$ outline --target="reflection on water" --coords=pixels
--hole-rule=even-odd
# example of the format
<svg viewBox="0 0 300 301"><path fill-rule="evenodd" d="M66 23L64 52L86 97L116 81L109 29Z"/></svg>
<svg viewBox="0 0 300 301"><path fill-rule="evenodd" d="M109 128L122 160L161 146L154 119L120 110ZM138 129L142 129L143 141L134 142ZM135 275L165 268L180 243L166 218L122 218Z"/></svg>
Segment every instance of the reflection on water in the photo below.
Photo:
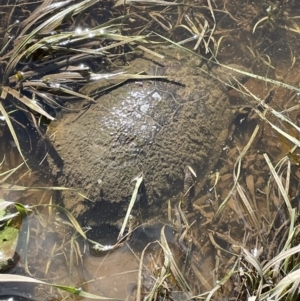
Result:
<svg viewBox="0 0 300 301"><path fill-rule="evenodd" d="M92 245L79 235L68 215L49 205L60 203L60 196L57 191L49 190L34 191L23 187L50 187L55 185L55 179L49 178L47 162L43 160L51 148L49 141L44 139L33 130L28 130L26 118L13 113L15 130L18 134L29 165L33 170L29 173L25 165L7 178L4 172L18 166L22 161L6 125L1 123L1 168L0 198L33 206L32 213L22 221L28 224L28 229L22 230L17 250L20 258L16 265L5 272L26 275L64 286L76 286L89 293L110 298L135 300L137 295L143 298L148 295L153 299L187 300L213 288L231 270L241 254L241 247L245 248L261 261L270 260L283 248L288 234L288 213L284 206L282 193L270 172L268 158L276 169L288 197L293 201L292 206L296 208L299 197L299 147L292 148L299 139L299 93L251 78L245 86L255 95L265 102L265 107L244 90L244 95L231 90L230 96L233 107L244 108L236 113L231 129L230 135L223 148L223 152L218 164L204 180L196 184L196 195L193 201L193 212L188 212L178 207L184 199L178 196L169 212L164 212L165 221L157 221L155 217L140 221L140 225L113 251L94 253L90 250ZM225 62L247 62L255 73L296 86L299 81L298 66L295 53L299 48L295 37L293 23L297 21L292 9L299 8L299 4L291 0L281 6L272 1L267 5L237 1L233 4L215 0L217 7L214 7L218 30L214 34L219 46L218 58ZM48 286L11 283L0 287L0 300L16 296L13 300L61 300L70 295ZM89 223L87 219L81 226L88 239L107 245L114 245L120 229L108 221L101 221L101 226ZM237 278L225 285L215 298L227 297L246 298L241 292L244 285ZM16 15L25 16L33 8L20 1L10 20L1 20L1 27L6 28L14 19ZM182 13L174 30L174 38L185 39L187 34L179 24L192 15L187 8ZM149 104L139 104L139 113L147 114ZM211 24L212 23L208 6L202 12ZM153 8L152 22L157 21L159 8ZM276 126L297 140L279 134ZM294 122L296 127L285 122L282 116ZM71 199L75 196L70 191L64 196ZM3 46L8 38L2 34ZM117 108L112 114L122 114ZM179 281L181 274L187 283ZM173 19L166 15L167 24ZM159 98L160 94L154 93L153 98ZM155 284L160 288L154 292ZM155 25L167 26L160 22ZM161 208L157 208L157 213L161 213Z"/></svg>

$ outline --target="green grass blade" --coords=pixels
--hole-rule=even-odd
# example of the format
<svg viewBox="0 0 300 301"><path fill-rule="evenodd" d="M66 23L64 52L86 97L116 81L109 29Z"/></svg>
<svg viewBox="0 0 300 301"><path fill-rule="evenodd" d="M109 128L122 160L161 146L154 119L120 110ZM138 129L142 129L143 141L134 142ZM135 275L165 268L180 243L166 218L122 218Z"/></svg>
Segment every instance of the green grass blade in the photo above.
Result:
<svg viewBox="0 0 300 301"><path fill-rule="evenodd" d="M125 230L126 225L127 225L130 214L136 200L136 199L138 192L140 186L143 180L143 175L139 175L137 179L134 191L132 195L131 200L129 204L129 206L124 219L120 232L118 236L118 240L122 238Z"/></svg>
<svg viewBox="0 0 300 301"><path fill-rule="evenodd" d="M46 207L50 206L51 207L56 208L60 211L64 213L74 227L77 232L84 238L87 239L87 238L84 232L79 224L75 218L68 210L61 206L57 205L42 204L40 205L36 205L31 207L38 207L43 206L41 207Z"/></svg>
<svg viewBox="0 0 300 301"><path fill-rule="evenodd" d="M165 234L165 226L164 226L161 231L161 244L163 248L165 255L170 257L169 259L170 265L170 269L176 281L180 287L187 296L191 296L191 289L188 284L186 280L180 271L174 259L173 254L168 244Z"/></svg>
<svg viewBox="0 0 300 301"><path fill-rule="evenodd" d="M64 18L69 15L74 15L79 13L90 7L98 2L100 0L86 0L79 3L72 5L60 12L51 17L44 22L35 29L30 32L26 37L13 51L13 53L6 67L4 75L4 82L7 82L9 76L13 73L16 66L21 58L27 53L26 46L34 36L42 31L47 28L48 32L52 30L59 26Z"/></svg>
<svg viewBox="0 0 300 301"><path fill-rule="evenodd" d="M70 286L65 286L54 284L48 283L31 277L23 276L12 274L0 274L0 283L15 282L31 283L47 285L52 286L65 291L74 295L75 295L92 299L103 300L119 300L115 298L110 298L102 296L91 294L84 291L80 288L78 288Z"/></svg>
<svg viewBox="0 0 300 301"><path fill-rule="evenodd" d="M24 162L23 162L16 167L0 174L0 177L4 176L5 177L0 180L0 184L4 183L10 176L24 164Z"/></svg>
<svg viewBox="0 0 300 301"><path fill-rule="evenodd" d="M3 86L5 87L2 87L3 91L11 95L18 100L34 111L44 116L50 120L54 120L55 118L50 115L45 111L34 101L33 101L24 95L21 95L20 92L17 91L7 86Z"/></svg>
<svg viewBox="0 0 300 301"><path fill-rule="evenodd" d="M291 256L297 253L300 253L300 245L298 245L294 247L282 252L273 258L265 265L264 264L263 270L263 274L265 274L275 265L279 262L286 259Z"/></svg>
<svg viewBox="0 0 300 301"><path fill-rule="evenodd" d="M9 116L6 111L2 104L2 101L0 101L0 110L2 115L3 115L5 119L11 134L13 138L17 148L24 162L30 171L30 168L26 162L26 160L22 152L18 139L12 124L10 120ZM3 93L6 94L6 93L2 91L1 97L3 100L5 97L3 98Z"/></svg>
<svg viewBox="0 0 300 301"><path fill-rule="evenodd" d="M227 203L230 199L234 190L235 190L240 173L241 163L242 158L244 157L254 140L259 130L259 126L256 126L247 144L242 151L236 161L234 165L234 175L233 173L234 180L234 184L224 201L220 204L214 217L214 219L217 218L217 217L225 207Z"/></svg>
<svg viewBox="0 0 300 301"><path fill-rule="evenodd" d="M263 269L261 265L255 256L252 255L249 251L244 248L242 248L245 258L245 260L249 263L255 268L258 273L260 277L259 282L259 286L256 293L259 296L261 293L261 291L263 287L264 274Z"/></svg>
<svg viewBox="0 0 300 301"><path fill-rule="evenodd" d="M292 209L291 204L285 189L283 186L283 185L270 160L267 154L263 154L263 155L267 163L271 173L275 180L277 185L278 185L280 191L284 200L290 215L291 218Z"/></svg>

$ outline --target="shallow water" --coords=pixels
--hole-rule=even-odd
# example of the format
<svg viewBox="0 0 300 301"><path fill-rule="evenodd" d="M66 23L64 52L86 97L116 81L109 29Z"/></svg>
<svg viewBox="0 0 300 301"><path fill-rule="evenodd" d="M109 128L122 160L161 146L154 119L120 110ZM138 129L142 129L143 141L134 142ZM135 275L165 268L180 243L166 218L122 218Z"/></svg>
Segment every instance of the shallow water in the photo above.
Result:
<svg viewBox="0 0 300 301"><path fill-rule="evenodd" d="M246 108L236 114L229 131L229 136L223 147L223 151L217 166L195 183L194 212L187 214L189 224L195 223L190 227L189 236L193 242L191 250L187 251L187 242L181 243L171 221L162 221L169 226L167 241L181 271L187 280L194 296L211 289L231 268L240 251L239 244L255 253L257 249L264 248L262 258L269 259L276 253L271 244L282 246L277 240L273 241L273 232L268 227L282 204L282 198L273 180L270 180L270 171L263 154L267 154L274 166L287 154L290 165L291 175L288 182L285 165L277 170L284 184L289 183L288 194L292 200L299 192L299 147L291 154L292 143L277 133L275 128L264 121L251 109L258 104L253 98L232 90L230 94L230 101L234 109ZM162 222L152 218L141 221L142 225L134 231L129 240L116 250L98 255L89 251L90 245L78 235L67 216L55 208L38 206L27 219L30 231L30 238L28 242L23 231L17 250L21 258L14 267L6 272L32 276L36 278L62 285L72 285L90 293L112 298L134 300L137 290L141 256L144 256L142 279L142 293L149 293L163 265L164 259L162 248L156 241L161 241ZM299 45L298 32L293 22L297 22L300 8L296 1L289 1L281 6L257 4L252 2L236 1L231 4L216 1L215 15L218 25L213 37L219 42L218 59L222 64L235 63L251 66L253 73L298 87L299 77L298 71ZM48 163L44 160L52 146L40 138L34 129L23 128L27 125L25 117L14 113L20 124L14 123L32 171L23 166L1 185L1 197L7 200L31 205L52 204L61 204L61 191L29 190L16 191L16 185L30 187L51 187L56 185L56 179L51 178ZM262 80L251 78L245 85L253 95L269 102L270 107L283 114L299 126L299 91L275 86ZM86 231L89 238L105 245L112 245L116 242L119 228L106 220L101 227L82 219L81 225ZM7 127L4 122L0 129L1 136L0 157L4 157L1 172L18 166L22 161ZM28 299L41 300L45 298L62 300L65 294L46 286L31 287L18 285L16 291ZM299 141L300 135L297 130L269 112L266 115L268 120ZM2 20L1 27L6 28L18 16L28 17L31 7L21 3L13 12L11 21ZM176 293L179 288L174 279L164 282L166 292L170 292L170 298L185 300L190 298ZM239 190L233 190L224 210L216 218L216 213L234 185L234 174L239 172ZM259 129L248 151L242 159L240 167L235 164L258 124ZM219 297L232 297L237 284L227 283ZM174 29L174 38L179 41L190 37L182 26ZM1 286L0 295L7 298L16 294L11 287ZM65 191L64 196L71 204L79 196L71 191ZM206 2L200 10L212 25ZM254 218L247 210L243 196L247 199L254 213ZM176 220L176 199L172 204L172 220ZM268 21L263 21L271 7L273 11ZM275 94L267 99L268 94L274 89ZM153 21L156 29L161 30L159 24ZM98 17L93 16L91 23L96 22ZM195 42L186 45L193 49ZM191 10L183 12L191 17ZM174 16L168 16L171 20L178 17ZM11 6L4 9L11 12ZM157 208L160 214L163 208ZM3 43L5 37L2 32Z"/></svg>

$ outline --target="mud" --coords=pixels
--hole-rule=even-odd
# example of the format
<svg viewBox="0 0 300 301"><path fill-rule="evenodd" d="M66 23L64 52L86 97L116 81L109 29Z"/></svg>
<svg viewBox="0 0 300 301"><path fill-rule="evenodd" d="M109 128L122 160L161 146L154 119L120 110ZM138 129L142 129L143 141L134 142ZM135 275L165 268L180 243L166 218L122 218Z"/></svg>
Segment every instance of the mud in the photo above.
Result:
<svg viewBox="0 0 300 301"><path fill-rule="evenodd" d="M188 165L195 170L199 179L203 178L215 164L220 155L221 148L227 136L227 130L232 117L226 88L220 82L201 71L199 58L173 50L165 51L164 60L145 56L134 59L128 68L129 74L144 71L148 74L167 75L169 80L149 80L141 82L131 81L102 96L85 113L65 113L52 129L56 132L54 146L63 160L60 165L57 161L52 164L52 172L58 180L58 184L63 186L77 188L92 201L80 201L76 195L64 199L64 205L77 216L84 217L86 222L97 224L109 221L116 221L124 216L124 212L117 204L128 204L135 184L132 180L142 171L144 176L144 185L139 198L140 206L145 209L143 215L151 214L166 205L165 201L183 191L184 168Z"/></svg>

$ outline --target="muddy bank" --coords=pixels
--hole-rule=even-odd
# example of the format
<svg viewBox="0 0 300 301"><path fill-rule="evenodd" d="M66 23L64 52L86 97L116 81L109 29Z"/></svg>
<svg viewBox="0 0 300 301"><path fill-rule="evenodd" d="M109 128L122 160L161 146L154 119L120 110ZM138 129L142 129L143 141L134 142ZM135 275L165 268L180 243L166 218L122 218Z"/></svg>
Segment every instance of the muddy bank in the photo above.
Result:
<svg viewBox="0 0 300 301"><path fill-rule="evenodd" d="M206 75L200 69L200 59L170 49L163 60L145 56L134 59L127 68L127 72L134 73L144 71L148 74L167 75L169 80L131 81L100 97L86 112L74 113L64 113L62 118L57 121L53 131L57 131L55 138L54 145L63 160L60 164L56 162L52 163L52 172L58 180L59 185L77 188L94 202L83 202L76 196L64 199L64 205L77 216L84 216L90 222L100 223L109 220L115 221L124 216L124 211L114 204L126 204L131 196L134 185L132 181L141 171L144 175L144 186L139 199L142 208L149 213L165 205L167 199L183 191L184 168L189 165L196 171L199 179L203 178L214 165L219 157L222 145L227 135L227 129L232 117L226 88L216 80Z"/></svg>

